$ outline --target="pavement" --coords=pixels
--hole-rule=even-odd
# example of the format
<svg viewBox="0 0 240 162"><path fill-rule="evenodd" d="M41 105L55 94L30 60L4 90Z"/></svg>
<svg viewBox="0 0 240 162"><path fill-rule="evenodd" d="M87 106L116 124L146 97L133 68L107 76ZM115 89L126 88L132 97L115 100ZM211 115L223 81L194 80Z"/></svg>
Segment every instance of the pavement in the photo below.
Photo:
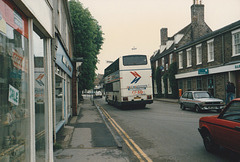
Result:
<svg viewBox="0 0 240 162"><path fill-rule="evenodd" d="M129 159L126 153L118 146L117 142L114 138L113 135L104 122L100 114L94 104L90 100L90 96L89 98L85 98L83 102L78 106L78 115L71 118L69 123L64 126L57 134L57 140L56 144L60 149L54 151L54 161L59 162L104 162L128 162Z"/></svg>
<svg viewBox="0 0 240 162"><path fill-rule="evenodd" d="M78 105L78 116L71 117L69 123L64 126L57 134L57 140L55 146L59 146L54 151L54 161L59 162L95 162L128 162L132 159L123 151L122 147L119 147L119 142L115 136L104 121L95 105L90 99L90 97L85 96L84 101ZM162 101L167 102L178 103L178 99L154 98L155 101Z"/></svg>

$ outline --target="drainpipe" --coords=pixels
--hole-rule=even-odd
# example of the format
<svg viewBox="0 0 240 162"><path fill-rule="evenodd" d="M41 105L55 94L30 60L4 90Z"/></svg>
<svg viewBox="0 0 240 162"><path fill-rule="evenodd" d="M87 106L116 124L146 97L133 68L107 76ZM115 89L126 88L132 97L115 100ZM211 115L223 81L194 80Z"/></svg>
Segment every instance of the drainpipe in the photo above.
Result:
<svg viewBox="0 0 240 162"><path fill-rule="evenodd" d="M225 53L224 48L225 50L224 41L224 35L222 33L222 64L225 65Z"/></svg>

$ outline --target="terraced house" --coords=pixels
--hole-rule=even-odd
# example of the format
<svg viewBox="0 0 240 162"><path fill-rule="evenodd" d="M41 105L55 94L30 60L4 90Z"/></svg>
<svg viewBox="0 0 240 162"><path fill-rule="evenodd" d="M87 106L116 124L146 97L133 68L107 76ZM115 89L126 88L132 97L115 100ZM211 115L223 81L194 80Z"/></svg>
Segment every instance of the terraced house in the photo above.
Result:
<svg viewBox="0 0 240 162"><path fill-rule="evenodd" d="M161 29L161 48L153 55L151 59L153 70L160 68L161 76L168 72L168 68L172 62L176 63L177 72L175 75L176 82L178 86L177 91L181 88L182 92L189 90L206 90L216 97L225 99L226 94L225 87L228 80L236 85L236 97L239 97L240 93L240 79L239 75L240 65L240 21L235 22L220 29L215 31L211 31L204 21L204 4L195 3L191 6L192 20L191 24L170 38L166 37L162 31L167 29ZM170 83L163 85L163 77L162 80L162 94L167 94L166 97L172 97L172 93ZM163 40L166 40L165 46ZM155 88L157 84L155 80ZM156 87L155 89L155 95L156 93Z"/></svg>

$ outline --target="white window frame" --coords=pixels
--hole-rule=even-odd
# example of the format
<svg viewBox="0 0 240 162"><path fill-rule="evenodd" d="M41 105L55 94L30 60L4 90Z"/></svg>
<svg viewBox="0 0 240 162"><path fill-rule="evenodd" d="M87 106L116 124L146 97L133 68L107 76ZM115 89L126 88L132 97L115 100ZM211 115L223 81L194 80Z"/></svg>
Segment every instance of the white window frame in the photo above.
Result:
<svg viewBox="0 0 240 162"><path fill-rule="evenodd" d="M202 64L202 44L200 44L196 46L196 64L198 65Z"/></svg>
<svg viewBox="0 0 240 162"><path fill-rule="evenodd" d="M207 41L207 45L208 55L208 62L213 62L214 60L214 39L210 39L212 40Z"/></svg>
<svg viewBox="0 0 240 162"><path fill-rule="evenodd" d="M164 80L162 75L161 80L162 87L161 85L162 89L162 94L166 94L165 93Z"/></svg>
<svg viewBox="0 0 240 162"><path fill-rule="evenodd" d="M162 57L161 61L162 59L162 64L163 70L161 71L164 71L165 65L164 61L164 57Z"/></svg>
<svg viewBox="0 0 240 162"><path fill-rule="evenodd" d="M179 69L183 69L183 52L182 51L178 53L179 57Z"/></svg>
<svg viewBox="0 0 240 162"><path fill-rule="evenodd" d="M236 46L239 48L240 48L240 29L236 29L238 30L232 31L232 56L234 57L235 56L239 56L240 54L240 50L237 54L237 50ZM235 39L235 35L238 35L239 38L237 39L239 39L237 43L237 45Z"/></svg>
<svg viewBox="0 0 240 162"><path fill-rule="evenodd" d="M172 94L172 87L171 89L169 78L168 78L167 82L168 80L168 94Z"/></svg>
<svg viewBox="0 0 240 162"><path fill-rule="evenodd" d="M191 48L190 48L186 50L187 54L187 67L191 67L192 65L192 52Z"/></svg>
<svg viewBox="0 0 240 162"><path fill-rule="evenodd" d="M172 52L169 56L169 64L171 65L173 61L173 56Z"/></svg>

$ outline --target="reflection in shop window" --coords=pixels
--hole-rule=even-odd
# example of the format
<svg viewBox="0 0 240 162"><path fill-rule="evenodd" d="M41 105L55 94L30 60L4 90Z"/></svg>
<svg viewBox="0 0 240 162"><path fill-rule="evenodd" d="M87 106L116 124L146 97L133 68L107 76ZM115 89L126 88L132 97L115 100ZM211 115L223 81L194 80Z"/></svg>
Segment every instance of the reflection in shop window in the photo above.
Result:
<svg viewBox="0 0 240 162"><path fill-rule="evenodd" d="M30 145L30 111L28 89L29 91L29 82L28 63L29 59L28 48L28 39L15 30L7 24L5 22L5 32L1 26L0 31L0 62L1 66L0 71L0 161L8 162L11 161L28 161L30 156L29 151ZM3 19L1 17L1 22Z"/></svg>
<svg viewBox="0 0 240 162"><path fill-rule="evenodd" d="M63 81L61 77L57 75L56 74L56 79L55 77L56 82L55 85L56 89L55 90L56 98L55 102L56 100L56 124L57 124L64 119L63 114L63 93L64 95L63 90Z"/></svg>
<svg viewBox="0 0 240 162"><path fill-rule="evenodd" d="M45 101L44 97L45 85L44 62L44 44L42 39L34 32L33 35L33 41L34 61L34 68L35 88L35 137L36 157L36 161L40 162L45 160L45 120Z"/></svg>

